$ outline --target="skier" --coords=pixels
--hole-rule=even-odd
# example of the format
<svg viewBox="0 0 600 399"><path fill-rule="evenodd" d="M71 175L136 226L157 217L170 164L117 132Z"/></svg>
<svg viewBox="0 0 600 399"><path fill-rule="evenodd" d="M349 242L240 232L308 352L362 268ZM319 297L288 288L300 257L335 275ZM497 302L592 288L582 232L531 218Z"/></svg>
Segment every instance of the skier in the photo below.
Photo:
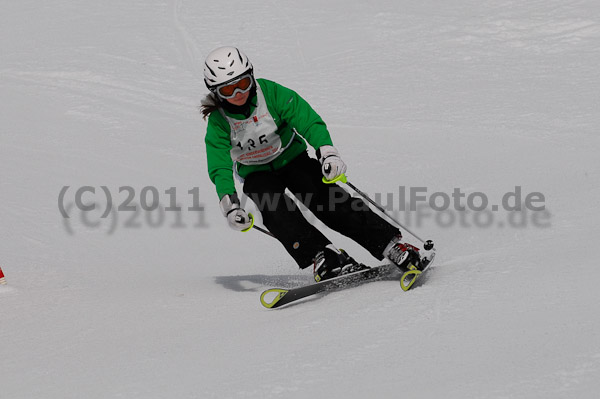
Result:
<svg viewBox="0 0 600 399"><path fill-rule="evenodd" d="M337 249L319 230L306 220L292 199L285 192L286 188L325 225L357 242L379 260L386 258L398 265L406 260L410 252L416 253L417 249L409 244L401 243L401 231L375 213L360 199L351 197L342 187L334 183L328 184L322 180L334 181L345 173L347 167L333 143L325 123L306 101L294 91L267 79L255 79L252 65L245 53L234 47L221 47L214 50L207 56L204 67L205 83L210 92L202 101L201 112L208 122L205 140L209 176L216 187L222 213L226 217L231 228L240 231L248 231L255 221L242 207L236 191L233 173L243 181L243 191L254 203L261 213L264 225L284 247L302 270L312 265L316 282L334 277L357 263L342 250ZM316 151L316 159L308 156L307 141Z"/></svg>

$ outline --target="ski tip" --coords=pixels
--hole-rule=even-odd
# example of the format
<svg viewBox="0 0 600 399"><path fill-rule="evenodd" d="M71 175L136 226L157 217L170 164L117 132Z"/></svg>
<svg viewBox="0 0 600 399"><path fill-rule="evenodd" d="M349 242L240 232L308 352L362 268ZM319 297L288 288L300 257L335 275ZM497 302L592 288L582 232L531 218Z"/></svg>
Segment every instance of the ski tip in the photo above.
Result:
<svg viewBox="0 0 600 399"><path fill-rule="evenodd" d="M414 269L412 269L402 274L400 281L400 284L403 291L407 291L411 288L418 278L422 273L420 270Z"/></svg>
<svg viewBox="0 0 600 399"><path fill-rule="evenodd" d="M265 291L261 294L260 300L262 305L267 308L274 308L284 295L288 293L288 290L284 289L275 288L273 289L269 289ZM272 299L268 302L267 301L266 297L270 295L271 294L275 294L274 298Z"/></svg>

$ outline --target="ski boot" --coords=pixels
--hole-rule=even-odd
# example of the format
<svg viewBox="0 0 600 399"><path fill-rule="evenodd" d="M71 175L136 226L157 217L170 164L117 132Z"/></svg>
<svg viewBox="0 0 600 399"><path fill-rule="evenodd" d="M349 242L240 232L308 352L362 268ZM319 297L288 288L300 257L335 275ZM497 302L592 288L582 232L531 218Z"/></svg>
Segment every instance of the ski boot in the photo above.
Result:
<svg viewBox="0 0 600 399"><path fill-rule="evenodd" d="M421 261L421 259L418 248L410 244L401 242L402 236L399 234L392 239L383 252L384 257L388 259L402 271L411 270L417 270L421 271L425 269L426 263Z"/></svg>
<svg viewBox="0 0 600 399"><path fill-rule="evenodd" d="M346 274L361 270L366 267L358 263L343 250L339 250L330 244L325 247L325 249L316 255L313 261L314 268L313 270L315 282L318 282L336 277L342 274Z"/></svg>

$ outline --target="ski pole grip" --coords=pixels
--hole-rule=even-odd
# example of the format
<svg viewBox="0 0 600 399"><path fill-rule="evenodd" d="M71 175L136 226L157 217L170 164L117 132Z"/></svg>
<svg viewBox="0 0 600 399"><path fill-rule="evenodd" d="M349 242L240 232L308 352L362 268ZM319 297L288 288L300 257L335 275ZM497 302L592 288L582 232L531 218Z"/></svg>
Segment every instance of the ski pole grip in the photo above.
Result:
<svg viewBox="0 0 600 399"><path fill-rule="evenodd" d="M339 182L337 181L341 181L343 183L347 183L347 179L345 175L346 174L341 174L335 178L331 180L327 180L324 176L322 179L323 183L328 184L333 184Z"/></svg>
<svg viewBox="0 0 600 399"><path fill-rule="evenodd" d="M251 223L249 227L246 229L240 231L244 232L247 232L252 229L252 228L254 225L254 218L252 214L250 213L248 213L248 215L250 219Z"/></svg>

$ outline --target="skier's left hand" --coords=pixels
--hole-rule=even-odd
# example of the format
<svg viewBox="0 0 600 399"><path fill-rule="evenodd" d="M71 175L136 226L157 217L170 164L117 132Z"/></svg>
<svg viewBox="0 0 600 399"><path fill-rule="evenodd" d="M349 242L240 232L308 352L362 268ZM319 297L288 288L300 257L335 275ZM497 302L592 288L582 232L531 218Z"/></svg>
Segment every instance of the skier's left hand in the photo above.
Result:
<svg viewBox="0 0 600 399"><path fill-rule="evenodd" d="M332 180L341 175L345 173L347 168L346 165L341 158L339 153L337 149L332 146L326 145L320 147L317 151L317 155L322 166L322 172L324 176L327 180Z"/></svg>

